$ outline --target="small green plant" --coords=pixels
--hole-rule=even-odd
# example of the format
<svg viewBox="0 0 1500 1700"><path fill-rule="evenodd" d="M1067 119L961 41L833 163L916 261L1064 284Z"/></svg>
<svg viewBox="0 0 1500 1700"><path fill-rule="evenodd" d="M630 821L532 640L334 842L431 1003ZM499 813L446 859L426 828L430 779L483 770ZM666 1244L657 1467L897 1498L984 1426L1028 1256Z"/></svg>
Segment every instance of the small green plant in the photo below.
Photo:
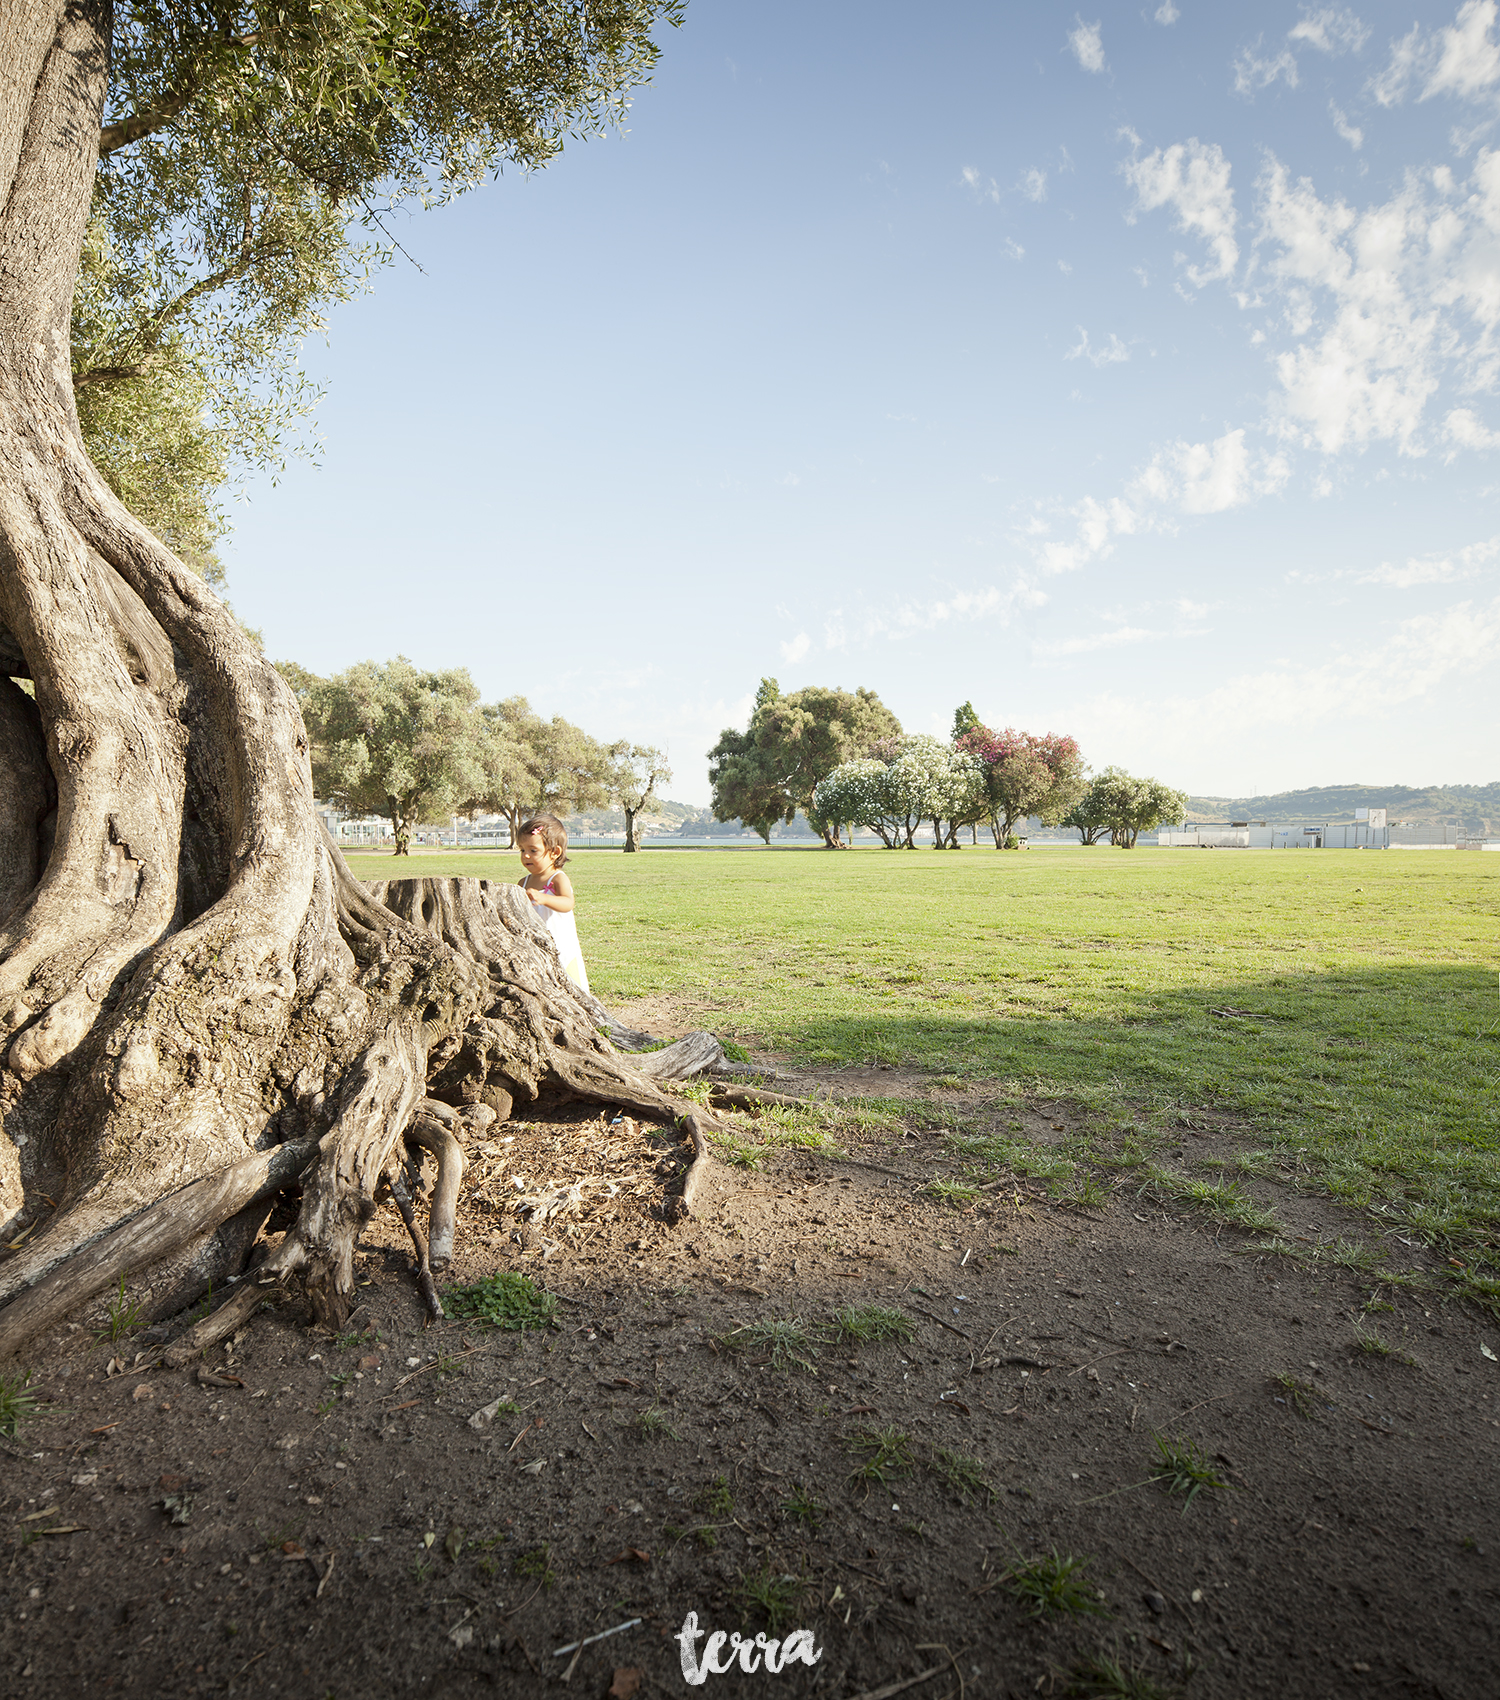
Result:
<svg viewBox="0 0 1500 1700"><path fill-rule="evenodd" d="M917 1325L897 1307L870 1304L862 1306L848 1306L838 1311L834 1317L838 1338L864 1344L886 1341L910 1342L917 1336Z"/></svg>
<svg viewBox="0 0 1500 1700"><path fill-rule="evenodd" d="M465 1373L467 1367L457 1353L439 1352L434 1367L434 1376L440 1380L452 1375Z"/></svg>
<svg viewBox="0 0 1500 1700"><path fill-rule="evenodd" d="M1072 1182L1057 1189L1054 1195L1058 1203L1077 1209L1101 1209L1107 1206L1113 1197L1113 1187L1105 1180L1092 1174L1084 1173L1075 1176Z"/></svg>
<svg viewBox="0 0 1500 1700"><path fill-rule="evenodd" d="M725 1476L719 1474L692 1500L693 1507L709 1516L726 1519L732 1517L734 1510L734 1499Z"/></svg>
<svg viewBox="0 0 1500 1700"><path fill-rule="evenodd" d="M642 1438L653 1441L664 1439L677 1440L679 1436L664 1412L658 1405L654 1405L639 1413L634 1420L634 1425Z"/></svg>
<svg viewBox="0 0 1500 1700"><path fill-rule="evenodd" d="M938 1179L931 1182L923 1189L928 1196L956 1208L965 1208L980 1197L980 1189L975 1185L943 1179Z"/></svg>
<svg viewBox="0 0 1500 1700"><path fill-rule="evenodd" d="M741 1326L717 1338L717 1344L733 1352L768 1351L771 1366L782 1369L794 1366L812 1372L816 1367L809 1354L816 1354L816 1340L811 1328L803 1319L794 1317L785 1320L769 1319Z"/></svg>
<svg viewBox="0 0 1500 1700"><path fill-rule="evenodd" d="M764 1148L731 1134L714 1132L710 1137L717 1154L729 1165L753 1171L759 1168L766 1154Z"/></svg>
<svg viewBox="0 0 1500 1700"><path fill-rule="evenodd" d="M419 1556L413 1561L412 1572L414 1578L419 1584L427 1581L432 1565L432 1558L425 1554Z"/></svg>
<svg viewBox="0 0 1500 1700"><path fill-rule="evenodd" d="M1078 1615L1099 1615L1106 1611L1096 1588L1082 1575L1090 1560L1054 1551L1030 1560L1019 1560L1002 1573L1002 1580L1034 1618L1049 1614Z"/></svg>
<svg viewBox="0 0 1500 1700"><path fill-rule="evenodd" d="M37 1400L29 1390L30 1372L13 1377L0 1377L0 1434L13 1438L21 1424L34 1418L37 1412Z"/></svg>
<svg viewBox="0 0 1500 1700"><path fill-rule="evenodd" d="M733 1039L720 1039L720 1045L727 1060L749 1066L752 1060L748 1051L743 1046Z"/></svg>
<svg viewBox="0 0 1500 1700"><path fill-rule="evenodd" d="M1314 1386L1288 1373L1273 1377L1274 1384L1282 1389L1287 1402L1300 1418L1310 1421L1320 1420L1332 1402L1329 1397Z"/></svg>
<svg viewBox="0 0 1500 1700"><path fill-rule="evenodd" d="M1129 1667L1106 1655L1097 1654L1076 1664L1069 1673L1069 1685L1065 1691L1070 1700L1171 1700L1169 1693L1150 1680L1144 1673L1133 1667Z"/></svg>
<svg viewBox="0 0 1500 1700"><path fill-rule="evenodd" d="M538 1329L554 1325L557 1302L554 1296L543 1291L527 1276L513 1271L500 1271L469 1285L446 1289L442 1295L447 1312L455 1318L468 1318L499 1329L516 1330ZM439 1373L444 1373L440 1362Z"/></svg>
<svg viewBox="0 0 1500 1700"><path fill-rule="evenodd" d="M1154 1437L1160 1467L1150 1479L1161 1483L1169 1493L1185 1493L1184 1514L1198 1493L1204 1489L1230 1490L1231 1485L1216 1473L1193 1442L1180 1438L1174 1440L1157 1433Z"/></svg>
<svg viewBox="0 0 1500 1700"><path fill-rule="evenodd" d="M966 1504L972 1499L988 1498L991 1492L984 1478L984 1466L981 1460L939 1446L933 1452L927 1464L929 1471L941 1480Z"/></svg>
<svg viewBox="0 0 1500 1700"><path fill-rule="evenodd" d="M95 1338L101 1341L116 1342L138 1323L141 1309L139 1302L129 1302L126 1297L123 1275L119 1279L117 1291L110 1297L107 1307L108 1321L106 1327L99 1331Z"/></svg>
<svg viewBox="0 0 1500 1700"><path fill-rule="evenodd" d="M868 1485L873 1482L886 1483L893 1477L910 1476L914 1467L910 1437L892 1426L879 1431L859 1431L845 1441L846 1450L867 1454L850 1471L850 1480Z"/></svg>
<svg viewBox="0 0 1500 1700"><path fill-rule="evenodd" d="M775 1636L798 1615L806 1593L805 1580L787 1573L779 1573L769 1565L752 1575L743 1577L737 1591L747 1607L760 1609L765 1615L769 1632Z"/></svg>
<svg viewBox="0 0 1500 1700"><path fill-rule="evenodd" d="M803 1525L815 1534L827 1509L798 1485L782 1502L780 1508L784 1516Z"/></svg>
<svg viewBox="0 0 1500 1700"><path fill-rule="evenodd" d="M551 1591L556 1581L556 1576L551 1564L549 1546L545 1544L518 1555L512 1565L512 1574L519 1578L536 1580L543 1591Z"/></svg>
<svg viewBox="0 0 1500 1700"><path fill-rule="evenodd" d="M328 1378L330 1387L335 1391L340 1390L351 1380L351 1372L332 1373Z"/></svg>

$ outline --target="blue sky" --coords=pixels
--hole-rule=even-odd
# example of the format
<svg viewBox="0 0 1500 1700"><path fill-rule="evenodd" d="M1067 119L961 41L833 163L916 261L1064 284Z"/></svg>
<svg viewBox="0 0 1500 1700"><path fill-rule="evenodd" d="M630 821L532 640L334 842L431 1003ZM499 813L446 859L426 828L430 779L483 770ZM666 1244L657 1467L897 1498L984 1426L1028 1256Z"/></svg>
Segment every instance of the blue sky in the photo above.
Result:
<svg viewBox="0 0 1500 1700"><path fill-rule="evenodd" d="M408 253L304 350L307 369L326 385L319 460L249 486L226 557L233 602L274 654L324 672L402 652L424 666L468 666L487 699L518 692L596 733L669 746L676 798L707 801L705 753L725 724L744 724L758 679L874 687L910 730L944 734L965 698L992 724L1073 733L1096 768L1115 762L1198 793L1246 794L1319 784L1493 781L1500 619L1500 46L1495 0L1433 6L994 5L692 0L624 134L570 147L545 173L505 179L397 230Z"/></svg>

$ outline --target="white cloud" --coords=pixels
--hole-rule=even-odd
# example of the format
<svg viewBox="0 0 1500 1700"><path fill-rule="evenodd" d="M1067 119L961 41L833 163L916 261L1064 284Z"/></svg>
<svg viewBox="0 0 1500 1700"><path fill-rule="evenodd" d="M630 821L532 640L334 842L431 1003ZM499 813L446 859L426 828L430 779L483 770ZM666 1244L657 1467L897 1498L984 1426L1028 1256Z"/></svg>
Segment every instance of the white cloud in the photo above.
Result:
<svg viewBox="0 0 1500 1700"><path fill-rule="evenodd" d="M1322 200L1308 179L1293 181L1273 158L1259 180L1258 264L1264 290L1282 297L1280 326L1291 342L1274 355L1281 392L1272 399L1285 435L1331 454L1383 441L1416 456L1429 446L1423 428L1427 407L1446 376L1471 393L1490 391L1500 379L1500 153L1481 151L1467 184L1457 184L1446 166L1423 180L1413 172L1393 199L1357 211L1340 199ZM1443 433L1455 447L1490 446L1483 427L1466 408L1451 412Z"/></svg>
<svg viewBox="0 0 1500 1700"><path fill-rule="evenodd" d="M1073 270L1071 263L1065 260L1059 259L1057 262L1058 269L1065 275L1071 275Z"/></svg>
<svg viewBox="0 0 1500 1700"><path fill-rule="evenodd" d="M1165 633L1135 627L1122 627L1103 633L1081 636L1053 642L1040 642L1033 645L1032 655L1039 659L1053 659L1094 652L1161 638Z"/></svg>
<svg viewBox="0 0 1500 1700"><path fill-rule="evenodd" d="M1000 190L992 178L986 181L976 167L969 165L961 169L961 179L979 199L998 203L1000 199Z"/></svg>
<svg viewBox="0 0 1500 1700"><path fill-rule="evenodd" d="M793 472L788 472L779 481L783 486L790 487L796 487L800 485L800 476Z"/></svg>
<svg viewBox="0 0 1500 1700"><path fill-rule="evenodd" d="M830 611L824 618L825 648L831 651L846 649L852 641L867 643L878 638L897 640L947 626L969 624L992 619L1007 626L1015 609L1040 607L1048 598L1022 574L1007 590L994 585L922 600L908 598L848 614L841 608Z"/></svg>
<svg viewBox="0 0 1500 1700"><path fill-rule="evenodd" d="M1279 79L1284 80L1289 88L1295 89L1299 82L1298 64L1294 55L1284 48L1273 56L1260 57L1261 38L1252 46L1239 49L1232 64L1235 92L1244 95L1251 95L1264 89Z"/></svg>
<svg viewBox="0 0 1500 1700"><path fill-rule="evenodd" d="M1101 21L1086 25L1080 16L1075 15L1077 27L1067 35L1068 44L1083 70L1093 73L1101 73L1107 68L1102 42Z"/></svg>
<svg viewBox="0 0 1500 1700"><path fill-rule="evenodd" d="M1370 32L1359 17L1350 10L1327 7L1315 12L1305 12L1303 17L1288 33L1288 41L1304 43L1332 56L1361 51L1368 40Z"/></svg>
<svg viewBox="0 0 1500 1700"><path fill-rule="evenodd" d="M1450 555L1435 555L1409 558L1404 564L1382 563L1380 567L1355 579L1357 583L1386 585L1400 590L1426 585L1460 582L1477 578L1483 566L1500 554L1500 535L1481 542L1470 545Z"/></svg>
<svg viewBox="0 0 1500 1700"><path fill-rule="evenodd" d="M1177 442L1158 452L1129 488L1132 497L1169 505L1186 514L1219 513L1284 487L1291 470L1283 454L1258 455L1247 445L1245 428L1238 428L1209 443Z"/></svg>
<svg viewBox="0 0 1500 1700"><path fill-rule="evenodd" d="M1392 44L1390 59L1385 69L1371 81L1370 92L1385 106L1400 104L1413 81L1420 82L1420 101L1445 93L1467 100L1481 97L1500 83L1500 45L1493 37L1497 14L1496 0L1467 0L1459 7L1453 23L1426 35L1418 24L1402 39Z"/></svg>
<svg viewBox="0 0 1500 1700"><path fill-rule="evenodd" d="M1006 251L1012 259L1019 260L1024 257L1026 251L1023 246L1012 238L1007 238L1005 243Z"/></svg>
<svg viewBox="0 0 1500 1700"><path fill-rule="evenodd" d="M1178 7L1170 0L1163 0L1163 3L1159 6L1154 14L1155 21L1160 25L1168 26L1178 21L1180 14Z"/></svg>
<svg viewBox="0 0 1500 1700"><path fill-rule="evenodd" d="M1349 121L1345 113L1334 103L1330 101L1329 108L1336 133L1357 152L1362 148L1364 138L1363 131Z"/></svg>
<svg viewBox="0 0 1500 1700"><path fill-rule="evenodd" d="M1029 200L1035 203L1044 202L1047 197L1047 173L1043 170L1033 166L1023 174L1017 185L1021 193Z"/></svg>
<svg viewBox="0 0 1500 1700"><path fill-rule="evenodd" d="M1393 732L1407 741L1410 759L1428 756L1438 727L1425 726L1416 740L1408 738L1414 705L1451 691L1454 679L1493 670L1500 661L1500 597L1484 605L1465 601L1436 613L1402 620L1384 640L1301 664L1290 660L1228 677L1215 688L1156 697L1134 685L1127 693L1105 693L1072 705L1073 725L1084 742L1117 751L1162 750L1163 729L1170 729L1171 751L1144 757L1144 762L1183 767L1195 759L1222 773L1226 750L1255 751L1253 760L1285 766L1295 759L1294 743L1306 744L1325 764L1338 726L1352 722L1364 735L1360 743L1388 760ZM1443 726L1451 725L1451 700L1439 699L1431 705L1444 711ZM1369 728L1386 723L1378 738L1369 743ZM1126 754L1133 767L1142 759Z"/></svg>
<svg viewBox="0 0 1500 1700"><path fill-rule="evenodd" d="M1256 450L1247 443L1245 429L1240 427L1209 443L1175 442L1158 451L1126 487L1124 495L1102 500L1088 496L1068 510L1075 527L1071 539L1044 538L1047 528L1034 520L1023 532L1041 569L1050 575L1074 571L1094 561L1109 558L1119 537L1172 529L1178 516L1221 513L1282 489L1291 474L1285 455Z"/></svg>
<svg viewBox="0 0 1500 1700"><path fill-rule="evenodd" d="M1443 423L1443 434L1454 446L1454 451L1461 449L1489 449L1500 447L1500 434L1487 428L1472 409L1461 408L1450 411Z"/></svg>
<svg viewBox="0 0 1500 1700"><path fill-rule="evenodd" d="M779 647L783 662L787 665L792 665L799 661L809 652L810 640L807 633L803 630L792 641L779 643Z"/></svg>
<svg viewBox="0 0 1500 1700"><path fill-rule="evenodd" d="M1088 334L1084 326L1077 327L1080 340L1076 346L1066 352L1065 359L1087 358L1097 369L1110 364L1127 362L1130 358L1129 350L1119 339L1115 333L1110 333L1109 344L1100 348L1091 348Z"/></svg>
<svg viewBox="0 0 1500 1700"><path fill-rule="evenodd" d="M1137 196L1137 204L1128 216L1132 222L1139 213L1170 206L1176 214L1179 229L1200 235L1212 253L1212 265L1206 269L1187 265L1186 274L1195 287L1233 275L1240 254L1235 236L1237 218L1230 181L1231 167L1218 144L1203 145L1196 138L1127 162L1121 169Z"/></svg>

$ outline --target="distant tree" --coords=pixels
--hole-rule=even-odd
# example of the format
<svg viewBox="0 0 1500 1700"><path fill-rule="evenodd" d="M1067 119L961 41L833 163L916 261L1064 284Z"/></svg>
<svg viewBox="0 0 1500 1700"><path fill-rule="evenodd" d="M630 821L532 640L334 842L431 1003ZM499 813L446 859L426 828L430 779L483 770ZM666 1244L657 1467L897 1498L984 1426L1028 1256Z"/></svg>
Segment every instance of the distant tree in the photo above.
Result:
<svg viewBox="0 0 1500 1700"><path fill-rule="evenodd" d="M657 785L671 782L672 771L663 752L657 748L620 742L610 747L611 765L607 784L610 800L624 812L626 825L625 852L632 853L638 849L634 820L652 799Z"/></svg>
<svg viewBox="0 0 1500 1700"><path fill-rule="evenodd" d="M1104 811L1104 805L1095 780L1059 824L1078 831L1083 845L1092 846L1105 836L1110 830Z"/></svg>
<svg viewBox="0 0 1500 1700"><path fill-rule="evenodd" d="M386 664L362 663L330 679L316 679L292 665L283 670L302 701L303 716L312 744L312 778L317 795L334 797L352 811L384 814L392 821L396 856L408 855L412 828L420 822L438 820L460 811L482 784L485 724L478 710L478 691L466 670L423 671L401 656Z"/></svg>
<svg viewBox="0 0 1500 1700"><path fill-rule="evenodd" d="M977 758L983 767L984 812L989 821L997 849L1005 848L1013 836L1015 825L1034 815L1050 826L1060 823L1085 790L1084 765L1077 743L1071 737L1048 734L1038 736L1009 728L997 733L982 726L959 737L957 748Z"/></svg>
<svg viewBox="0 0 1500 1700"><path fill-rule="evenodd" d="M874 692L863 688L850 693L837 688L811 687L783 696L775 679L763 678L747 731L726 730L709 754L714 815L717 820L740 819L767 840L777 821L791 822L801 808L830 848L842 848L839 824L817 814L813 800L818 782L840 764L865 754L879 739L900 735L900 723Z"/></svg>
<svg viewBox="0 0 1500 1700"><path fill-rule="evenodd" d="M1110 830L1112 843L1119 848L1134 849L1139 832L1152 830L1164 822L1182 819L1188 806L1186 793L1171 789L1155 779L1134 777L1117 767L1108 767L1099 775L1091 789L1097 796L1098 808Z"/></svg>
<svg viewBox="0 0 1500 1700"><path fill-rule="evenodd" d="M888 849L915 849L914 835L924 820L933 820L939 848L946 845L941 823L962 812L964 798L972 796L978 775L978 763L927 735L906 735L877 742L871 755L841 765L819 783L813 801L817 816L839 825L863 826L875 831Z"/></svg>
<svg viewBox="0 0 1500 1700"><path fill-rule="evenodd" d="M544 810L561 816L608 801L613 758L611 749L559 715L548 720L534 711L525 696L513 696L481 710L487 731L483 783L470 799L471 810L488 809L505 815L513 841L525 816Z"/></svg>
<svg viewBox="0 0 1500 1700"><path fill-rule="evenodd" d="M955 710L952 732L949 737L956 746L962 738L973 732L985 730L971 703L967 701Z"/></svg>

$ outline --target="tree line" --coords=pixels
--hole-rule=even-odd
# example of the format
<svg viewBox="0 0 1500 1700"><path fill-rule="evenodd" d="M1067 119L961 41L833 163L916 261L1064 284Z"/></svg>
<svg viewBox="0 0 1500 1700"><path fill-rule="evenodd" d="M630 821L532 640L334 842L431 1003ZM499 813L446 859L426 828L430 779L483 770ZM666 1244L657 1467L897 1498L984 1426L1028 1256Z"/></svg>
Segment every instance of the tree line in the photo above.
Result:
<svg viewBox="0 0 1500 1700"><path fill-rule="evenodd" d="M519 695L486 705L466 669L423 670L401 656L387 663L365 662L325 679L292 662L276 664L297 698L310 741L314 791L351 812L384 815L391 821L397 855L408 854L412 829L419 824L487 812L505 816L513 838L525 817L544 810L562 816L583 808L611 805L625 812L627 852L637 850L636 820L672 774L662 750L622 740L605 744L561 716L542 717Z"/></svg>
<svg viewBox="0 0 1500 1700"><path fill-rule="evenodd" d="M775 679L761 681L747 730L726 729L709 755L714 816L719 820L740 819L768 841L773 826L803 813L830 849L844 848L854 828L873 830L888 849L913 849L917 831L930 823L936 849L958 849L960 831L986 826L999 850L1017 845L1016 828L1029 820L1076 829L1087 846L1108 835L1114 846L1133 848L1140 833L1184 815L1186 794L1112 766L1091 777L1075 739L1069 736L990 729L966 701L956 712L950 740L906 732L875 692L813 686L783 696Z"/></svg>

